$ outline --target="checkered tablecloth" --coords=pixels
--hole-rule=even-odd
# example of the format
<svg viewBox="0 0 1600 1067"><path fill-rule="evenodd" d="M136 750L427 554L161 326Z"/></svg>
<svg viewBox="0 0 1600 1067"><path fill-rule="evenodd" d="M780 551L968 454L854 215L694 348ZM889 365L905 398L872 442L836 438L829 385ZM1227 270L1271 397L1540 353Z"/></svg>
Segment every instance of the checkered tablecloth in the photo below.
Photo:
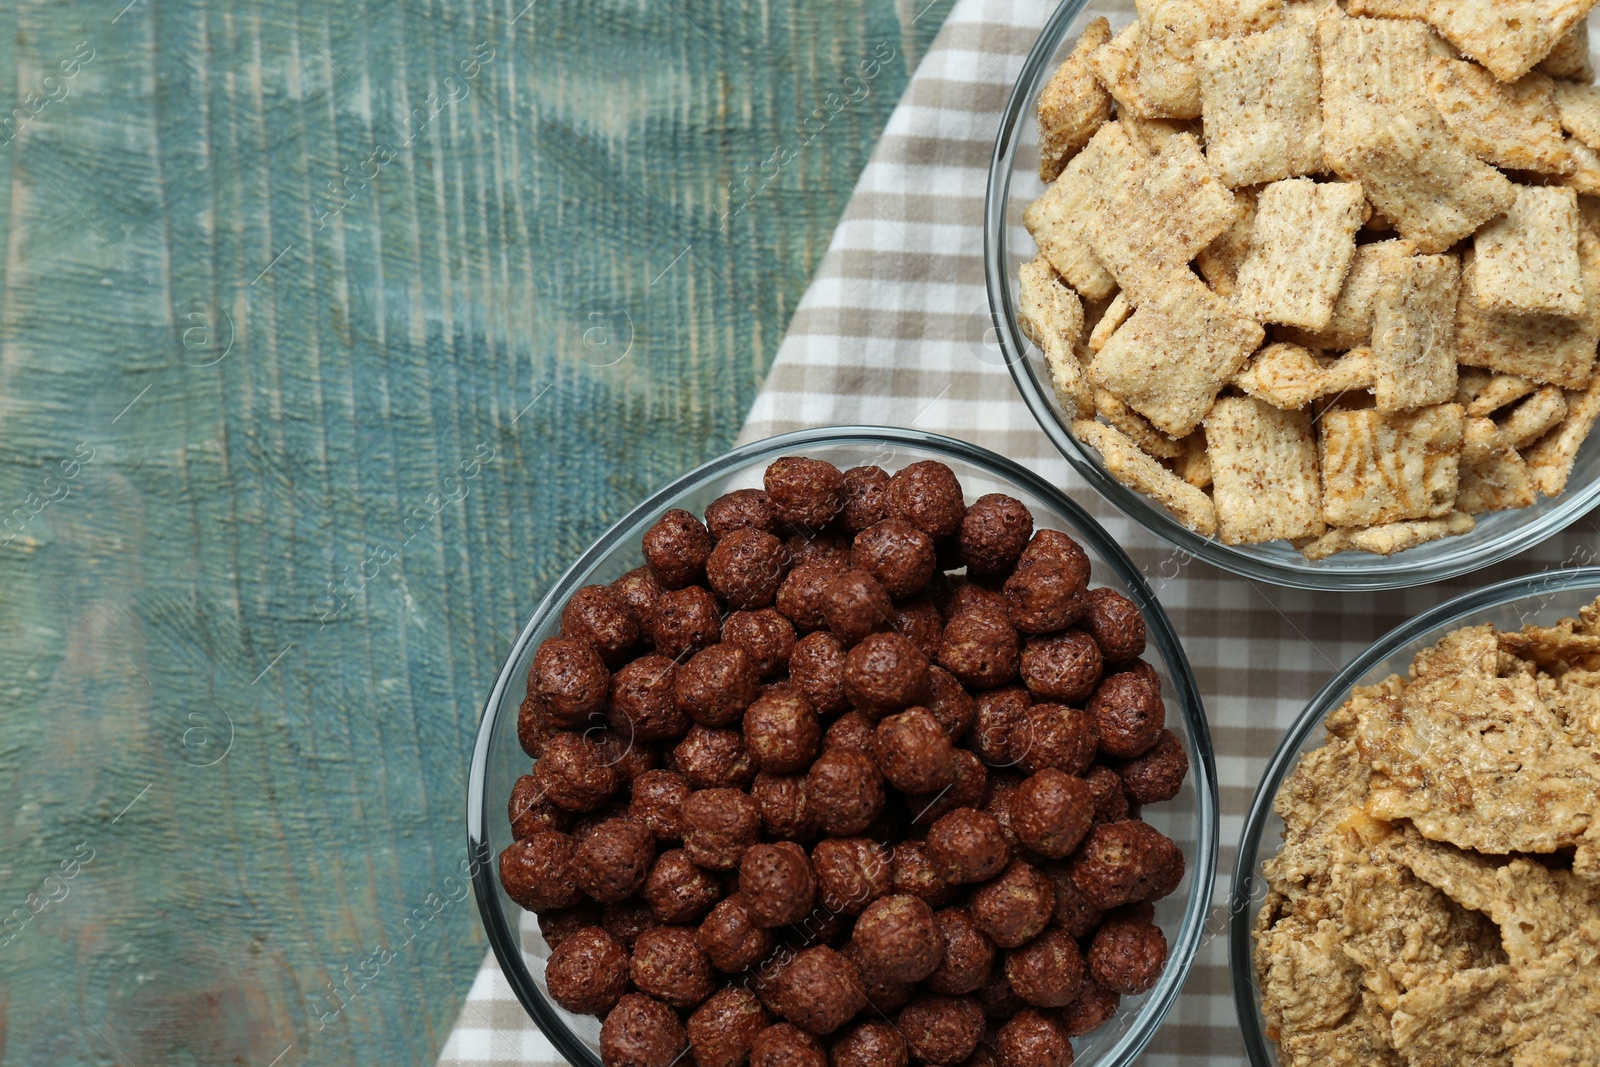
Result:
<svg viewBox="0 0 1600 1067"><path fill-rule="evenodd" d="M1007 455L1063 486L1125 546L1150 580L1183 640L1204 697L1215 745L1221 804L1221 851L1210 922L1195 967L1168 1021L1141 1061L1155 1067L1240 1065L1246 1061L1235 1018L1227 960L1227 894L1239 834L1258 779L1286 727L1320 684L1390 626L1465 589L1517 574L1590 559L1596 528L1590 517L1533 551L1465 579L1400 592L1337 594L1285 590L1225 574L1170 548L1107 506L1069 469L1021 403L992 335L982 270L982 201L999 115L1025 57L1055 6L1050 0L960 0L911 81L853 194L820 270L799 307L741 437L747 441L802 427L856 423L909 426L960 437ZM481 970L440 1060L442 1067L560 1064L561 1060L523 1012L490 955Z"/></svg>

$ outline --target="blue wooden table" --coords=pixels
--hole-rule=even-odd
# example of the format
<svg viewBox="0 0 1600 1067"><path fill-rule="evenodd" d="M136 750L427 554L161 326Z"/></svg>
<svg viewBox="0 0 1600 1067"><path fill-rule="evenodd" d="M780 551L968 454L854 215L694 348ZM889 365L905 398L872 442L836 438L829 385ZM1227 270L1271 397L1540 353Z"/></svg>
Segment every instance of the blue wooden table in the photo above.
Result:
<svg viewBox="0 0 1600 1067"><path fill-rule="evenodd" d="M876 136L950 1L826 0L785 7L746 0L310 2L292 0L21 0L0 17L0 66L14 73L0 100L0 220L0 901L0 1062L11 1065L431 1064L485 949L472 902L451 875L463 857L465 772L480 704L511 638L552 577L632 501L730 443ZM850 79L872 57L879 74Z"/></svg>

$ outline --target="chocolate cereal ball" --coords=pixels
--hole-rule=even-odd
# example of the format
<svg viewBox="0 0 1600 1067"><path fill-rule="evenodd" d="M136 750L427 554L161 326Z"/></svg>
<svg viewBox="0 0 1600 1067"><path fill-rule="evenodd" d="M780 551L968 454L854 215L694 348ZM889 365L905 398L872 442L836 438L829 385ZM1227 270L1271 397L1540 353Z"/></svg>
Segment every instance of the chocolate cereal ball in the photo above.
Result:
<svg viewBox="0 0 1600 1067"><path fill-rule="evenodd" d="M1036 563L1048 560L1066 563L1081 571L1086 582L1090 576L1091 564L1086 552L1071 536L1061 531L1043 529L1036 532L1018 560L1017 570L1023 570Z"/></svg>
<svg viewBox="0 0 1600 1067"><path fill-rule="evenodd" d="M850 537L830 530L820 532L803 528L791 534L786 541L793 566L817 560L833 560L843 565L848 565Z"/></svg>
<svg viewBox="0 0 1600 1067"><path fill-rule="evenodd" d="M770 837L781 840L807 841L818 835L820 828L807 803L806 774L775 775L762 772L758 773L751 788L751 795L757 805L763 830Z"/></svg>
<svg viewBox="0 0 1600 1067"><path fill-rule="evenodd" d="M981 577L1005 574L1013 570L1033 531L1033 521L1031 513L1026 506L1014 498L1004 494L994 493L979 497L968 509L957 532L961 559L969 575Z"/></svg>
<svg viewBox="0 0 1600 1067"><path fill-rule="evenodd" d="M830 1067L907 1067L909 1055L905 1040L891 1024L882 1021L864 1020L853 1024L834 1041L830 1054Z"/></svg>
<svg viewBox="0 0 1600 1067"><path fill-rule="evenodd" d="M1004 966L1007 979L1017 996L1035 1007L1052 1008L1062 1007L1072 1002L1080 992L1085 971L1083 958L1076 940L1063 929L1050 928L1028 943L1006 953Z"/></svg>
<svg viewBox="0 0 1600 1067"><path fill-rule="evenodd" d="M632 896L620 901L604 905L601 909L601 926L625 948L631 949L639 934L646 930L661 925L647 901L638 896Z"/></svg>
<svg viewBox="0 0 1600 1067"><path fill-rule="evenodd" d="M850 916L860 915L872 902L888 895L892 887L892 861L889 852L879 843L864 837L824 839L812 848L811 861L821 904L831 913Z"/></svg>
<svg viewBox="0 0 1600 1067"><path fill-rule="evenodd" d="M879 718L923 701L929 696L928 664L926 659L908 639L896 632L870 634L848 652L844 672L844 686L847 699L868 718Z"/></svg>
<svg viewBox="0 0 1600 1067"><path fill-rule="evenodd" d="M865 571L847 570L831 576L822 592L821 611L829 629L847 647L852 646L870 634L888 629L893 613L893 603L888 593L876 579Z"/></svg>
<svg viewBox="0 0 1600 1067"><path fill-rule="evenodd" d="M942 642L943 628L943 616L932 599L924 593L910 599L896 603L891 616L891 629L907 638L930 661L937 657Z"/></svg>
<svg viewBox="0 0 1600 1067"><path fill-rule="evenodd" d="M653 612L656 601L663 589L652 571L647 564L628 572L613 582L610 587L639 623L641 636L647 636L643 628L643 621Z"/></svg>
<svg viewBox="0 0 1600 1067"><path fill-rule="evenodd" d="M685 849L673 849L659 855L647 875L639 894L649 905L654 916L662 923L679 924L698 922L723 895L723 887L714 875L698 866Z"/></svg>
<svg viewBox="0 0 1600 1067"><path fill-rule="evenodd" d="M944 944L944 952L940 965L925 980L925 987L932 992L954 995L974 993L987 982L997 956L994 944L973 919L967 908L946 908L935 914Z"/></svg>
<svg viewBox="0 0 1600 1067"><path fill-rule="evenodd" d="M679 661L691 654L718 642L721 636L722 616L715 597L702 585L691 585L663 592L656 600L653 611L644 620L644 628L660 657L673 661Z"/></svg>
<svg viewBox="0 0 1600 1067"><path fill-rule="evenodd" d="M512 827L514 838L519 840L541 830L565 831L571 828L572 817L549 803L540 794L537 782L532 774L520 776L514 785L508 803L508 814Z"/></svg>
<svg viewBox="0 0 1600 1067"><path fill-rule="evenodd" d="M723 640L744 650L751 659L759 675L765 679L774 677L787 669L796 638L794 629L787 619L774 609L764 608L752 611L735 611L722 622Z"/></svg>
<svg viewBox="0 0 1600 1067"><path fill-rule="evenodd" d="M956 616L948 621L944 629L938 663L969 688L988 689L1003 685L1016 678L1019 664L1018 632L1006 617L987 611L969 611Z"/></svg>
<svg viewBox="0 0 1600 1067"><path fill-rule="evenodd" d="M626 817L609 819L593 829L576 849L572 863L573 879L593 899L603 904L620 901L632 895L642 884L655 856L655 838L644 821Z"/></svg>
<svg viewBox="0 0 1600 1067"><path fill-rule="evenodd" d="M552 736L546 743L543 755L533 766L533 773L539 793L557 807L565 811L579 813L597 810L610 799L617 787L617 777L605 754L597 744L581 734L562 732Z"/></svg>
<svg viewBox="0 0 1600 1067"><path fill-rule="evenodd" d="M943 538L957 533L966 511L961 486L953 471L944 463L928 460L911 464L892 475L888 487L888 511L891 516L901 518L934 538Z"/></svg>
<svg viewBox="0 0 1600 1067"><path fill-rule="evenodd" d="M1130 670L1110 675L1103 680L1088 703L1089 714L1095 719L1102 751L1109 755L1124 758L1136 757L1150 750L1160 738L1165 723L1165 709L1156 684L1144 673Z"/></svg>
<svg viewBox="0 0 1600 1067"><path fill-rule="evenodd" d="M1070 629L1058 633L1031 637L1024 644L1020 659L1020 672L1024 683L1037 699L1079 705L1093 693L1101 680L1103 661L1099 647L1089 635L1077 629Z"/></svg>
<svg viewBox="0 0 1600 1067"><path fill-rule="evenodd" d="M700 580L704 573L704 568L713 546L712 540L704 525L689 512L681 509L670 509L643 536L643 553L654 575L662 587L669 590L684 587Z"/></svg>
<svg viewBox="0 0 1600 1067"><path fill-rule="evenodd" d="M1025 1009L1028 1005L1012 988L1006 974L1003 960L998 959L986 982L972 995L985 1015L991 1018L1008 1018Z"/></svg>
<svg viewBox="0 0 1600 1067"><path fill-rule="evenodd" d="M983 1012L972 999L938 994L923 994L902 1009L897 1019L898 1029L906 1041L913 1056L931 1067L956 1067L975 1051L985 1028Z"/></svg>
<svg viewBox="0 0 1600 1067"><path fill-rule="evenodd" d="M764 476L764 486L768 503L777 519L803 529L819 530L828 525L842 510L846 499L845 479L842 473L831 463L807 457L784 457L769 465Z"/></svg>
<svg viewBox="0 0 1600 1067"><path fill-rule="evenodd" d="M894 787L908 793L919 794L936 792L950 785L955 777L954 749L946 732L926 708L913 707L880 721L875 731L873 753L880 770Z"/></svg>
<svg viewBox="0 0 1600 1067"><path fill-rule="evenodd" d="M880 1016L894 1012L910 1001L917 991L917 983L893 982L863 974L862 979L864 992L873 1015ZM861 971L861 966L858 960L858 945L852 939L845 942L838 951Z"/></svg>
<svg viewBox="0 0 1600 1067"><path fill-rule="evenodd" d="M1103 587L1087 591L1088 609L1081 624L1094 639L1109 663L1122 663L1136 659L1144 652L1146 641L1146 623L1138 607L1126 596L1110 588Z"/></svg>
<svg viewBox="0 0 1600 1067"><path fill-rule="evenodd" d="M1189 769L1188 758L1178 737L1171 730L1163 730L1155 745L1146 753L1122 764L1119 770L1125 792L1131 801L1142 804L1156 803L1170 800L1178 794Z"/></svg>
<svg viewBox="0 0 1600 1067"><path fill-rule="evenodd" d="M803 692L819 715L835 714L850 707L844 684L844 673L847 656L844 646L833 633L819 630L798 640L791 651L789 667L789 681Z"/></svg>
<svg viewBox="0 0 1600 1067"><path fill-rule="evenodd" d="M753 1041L750 1052L749 1067L828 1067L828 1059L817 1039L810 1034L788 1023L778 1023L763 1030Z"/></svg>
<svg viewBox="0 0 1600 1067"><path fill-rule="evenodd" d="M1120 1005L1120 995L1101 986L1090 977L1085 977L1082 991L1077 999L1057 1013L1057 1020L1070 1037L1085 1036L1114 1018Z"/></svg>
<svg viewBox="0 0 1600 1067"><path fill-rule="evenodd" d="M639 619L628 605L609 586L589 585L578 590L568 602L561 615L561 632L563 636L580 640L590 645L608 665L618 665L640 637Z"/></svg>
<svg viewBox="0 0 1600 1067"><path fill-rule="evenodd" d="M697 723L691 726L672 751L676 765L694 789L743 789L753 781L757 769L746 748L742 733L739 729L706 727Z"/></svg>
<svg viewBox="0 0 1600 1067"><path fill-rule="evenodd" d="M689 1018L686 1029L697 1067L738 1067L745 1063L755 1037L767 1027L769 1020L760 1002L752 991L738 986L729 986L720 990L703 1003Z"/></svg>
<svg viewBox="0 0 1600 1067"><path fill-rule="evenodd" d="M536 759L542 754L544 743L556 728L550 719L542 697L536 694L530 694L524 698L519 707L517 725L518 741L523 750L529 757ZM530 675L530 687L533 680Z"/></svg>
<svg viewBox="0 0 1600 1067"><path fill-rule="evenodd" d="M525 909L539 911L572 907L582 900L583 894L572 878L572 861L577 845L568 834L550 830L541 830L515 842L501 852L499 858L499 872L502 885L509 896Z"/></svg>
<svg viewBox="0 0 1600 1067"><path fill-rule="evenodd" d="M552 951L576 932L601 924L601 912L592 901L581 901L578 905L568 908L544 911L537 916L540 935Z"/></svg>
<svg viewBox="0 0 1600 1067"><path fill-rule="evenodd" d="M707 726L725 726L738 721L744 710L758 695L760 679L756 666L747 653L736 644L725 642L704 648L676 669L672 693L676 707L695 721Z"/></svg>
<svg viewBox="0 0 1600 1067"><path fill-rule="evenodd" d="M782 972L777 981L776 999L785 1018L800 1028L819 1035L832 1033L856 1016L867 1004L860 973L850 961L833 949L823 945L801 951Z"/></svg>
<svg viewBox="0 0 1600 1067"><path fill-rule="evenodd" d="M929 696L925 706L940 723L953 743L961 741L975 721L977 713L976 702L955 677L941 667L929 666Z"/></svg>
<svg viewBox="0 0 1600 1067"><path fill-rule="evenodd" d="M765 607L772 604L789 568L788 552L783 542L771 534L758 529L739 529L731 532L716 543L706 563L707 581L713 591L734 609L749 610Z"/></svg>
<svg viewBox="0 0 1600 1067"><path fill-rule="evenodd" d="M1046 928L1055 911L1055 889L1050 879L1031 865L1015 859L999 877L980 887L973 893L968 905L972 920L999 948L1015 948L1030 940Z"/></svg>
<svg viewBox="0 0 1600 1067"><path fill-rule="evenodd" d="M910 597L925 587L935 573L936 561L933 540L924 532L902 519L889 518L856 534L851 548L851 567L872 575L893 598Z"/></svg>
<svg viewBox="0 0 1600 1067"><path fill-rule="evenodd" d="M1108 918L1096 932L1088 952L1088 970L1095 982L1106 990L1123 995L1137 995L1148 991L1155 983L1165 964L1168 948L1165 936L1152 920L1152 911L1147 904L1122 911Z"/></svg>
<svg viewBox="0 0 1600 1067"><path fill-rule="evenodd" d="M828 624L823 609L824 595L828 580L848 569L847 560L829 556L797 564L789 571L778 589L775 600L777 610L790 620L797 632L806 633L823 629Z"/></svg>
<svg viewBox="0 0 1600 1067"><path fill-rule="evenodd" d="M809 808L824 832L832 836L847 836L859 834L869 826L882 810L886 800L882 776L872 758L860 752L837 748L823 753L812 765L807 773L807 799Z"/></svg>
<svg viewBox="0 0 1600 1067"><path fill-rule="evenodd" d="M838 518L840 525L850 534L858 534L888 517L888 498L889 474L878 466L862 466L847 469L843 474L846 493L846 503Z"/></svg>
<svg viewBox="0 0 1600 1067"><path fill-rule="evenodd" d="M869 756L873 755L876 725L860 712L852 710L834 720L825 733L823 743L823 752L842 749L860 752Z"/></svg>
<svg viewBox="0 0 1600 1067"><path fill-rule="evenodd" d="M1083 617L1088 607L1086 573L1065 561L1046 559L1016 571L1006 580L1003 590L1008 606L1008 616L1015 627L1024 633L1049 633L1071 625Z"/></svg>
<svg viewBox="0 0 1600 1067"><path fill-rule="evenodd" d="M744 743L751 758L760 771L771 774L786 774L806 770L816 757L821 743L822 729L816 714L804 693L795 686L770 690L756 699L745 712L743 722Z"/></svg>
<svg viewBox="0 0 1600 1067"><path fill-rule="evenodd" d="M610 728L592 728L585 733L601 748L605 763L612 767L617 777L619 797L616 802L621 802L621 795L629 794L636 779L648 771L656 768L660 759L660 752L654 744L642 741Z"/></svg>
<svg viewBox="0 0 1600 1067"><path fill-rule="evenodd" d="M1109 767L1097 764L1089 769L1083 776L1090 788L1094 803L1093 821L1095 825L1119 821L1128 818L1130 812L1128 799L1120 775Z"/></svg>
<svg viewBox="0 0 1600 1067"><path fill-rule="evenodd" d="M960 1067L999 1067L999 1063L993 1051L986 1045L981 1042L971 1055Z"/></svg>
<svg viewBox="0 0 1600 1067"><path fill-rule="evenodd" d="M546 985L551 998L563 1008L574 1013L603 1016L613 1008L626 990L629 974L628 953L618 942L599 927L590 927L573 933L552 951L545 972Z"/></svg>
<svg viewBox="0 0 1600 1067"><path fill-rule="evenodd" d="M1041 855L1058 859L1066 856L1076 849L1091 828L1093 817L1093 797L1087 781L1053 767L1046 767L1020 784L1012 800L1010 812L1012 830L1024 846Z"/></svg>
<svg viewBox="0 0 1600 1067"><path fill-rule="evenodd" d="M816 884L807 854L797 843L784 841L770 844L756 844L745 850L739 865L739 893L754 924L768 929L798 922L812 909L816 896Z"/></svg>
<svg viewBox="0 0 1600 1067"><path fill-rule="evenodd" d="M986 881L1000 872L1010 859L1010 851L999 823L992 815L970 808L960 808L943 816L929 830L926 844L937 873L949 884L967 884Z"/></svg>
<svg viewBox="0 0 1600 1067"><path fill-rule="evenodd" d="M916 840L905 840L893 846L890 868L892 891L896 894L916 896L934 908L942 907L954 897L956 891L940 878L934 868L924 842Z"/></svg>
<svg viewBox="0 0 1600 1067"><path fill-rule="evenodd" d="M727 493L713 501L705 508L705 524L712 539L719 542L737 530L752 529L772 534L777 532L777 523L762 491L755 489L741 489Z"/></svg>
<svg viewBox="0 0 1600 1067"><path fill-rule="evenodd" d="M1035 1010L1024 1010L1004 1024L996 1035L995 1052L1000 1067L1070 1067L1073 1061L1073 1052L1066 1033L1056 1020Z"/></svg>
<svg viewBox="0 0 1600 1067"><path fill-rule="evenodd" d="M551 723L562 728L581 725L590 715L603 710L611 677L599 654L587 642L570 637L553 637L542 642L534 657L529 676L529 693L539 698L542 709Z"/></svg>
<svg viewBox="0 0 1600 1067"><path fill-rule="evenodd" d="M606 1017L600 1032L600 1049L603 1067L671 1067L681 1059L688 1044L686 1033L675 1011L660 1001L643 994L633 993L623 996Z"/></svg>
<svg viewBox="0 0 1600 1067"><path fill-rule="evenodd" d="M1104 913L1089 903L1072 881L1067 865L1060 863L1051 863L1043 869L1055 887L1055 908L1051 922L1080 939L1088 936L1099 925Z"/></svg>
<svg viewBox="0 0 1600 1067"><path fill-rule="evenodd" d="M906 895L890 895L875 901L864 910L854 926L852 938L856 946L856 959L864 976L883 981L909 983L921 981L937 968L943 956L944 942L932 909L917 897Z"/></svg>
<svg viewBox="0 0 1600 1067"><path fill-rule="evenodd" d="M641 774L633 785L629 813L648 827L657 842L676 842L681 840L683 828L679 807L693 789L681 773L662 769L654 769Z"/></svg>
<svg viewBox="0 0 1600 1067"><path fill-rule="evenodd" d="M620 736L636 742L661 741L679 737L689 725L689 717L677 704L674 694L677 668L672 660L662 655L647 655L636 659L619 670L614 677L606 719Z"/></svg>
<svg viewBox="0 0 1600 1067"><path fill-rule="evenodd" d="M913 824L930 825L957 808L980 806L988 787L988 768L975 754L965 749L956 749L953 754L954 777L951 786L936 793L908 795L907 804Z"/></svg>
<svg viewBox="0 0 1600 1067"><path fill-rule="evenodd" d="M1000 591L964 578L958 578L944 607L944 613L947 621L967 613L986 610L1004 616L1008 610L1008 602Z"/></svg>
<svg viewBox="0 0 1600 1067"><path fill-rule="evenodd" d="M1030 774L1052 766L1073 775L1086 771L1094 760L1099 740L1094 721L1086 712L1059 704L1034 704L1013 724L1008 740L1008 755L1019 771Z"/></svg>
<svg viewBox="0 0 1600 1067"><path fill-rule="evenodd" d="M775 944L774 934L756 924L751 918L742 894L736 893L718 902L702 922L696 934L699 945L717 969L729 973L737 973L745 970L766 957Z"/></svg>
<svg viewBox="0 0 1600 1067"><path fill-rule="evenodd" d="M780 939L769 954L750 969L747 976L741 980L762 1002L770 1015L782 1016L779 998L780 986L783 973L792 963L798 953L794 946Z"/></svg>
<svg viewBox="0 0 1600 1067"><path fill-rule="evenodd" d="M1183 880L1185 869L1185 863L1182 851L1174 843L1171 848L1161 847L1160 855L1147 879L1146 899L1152 901L1162 899L1176 890Z"/></svg>
<svg viewBox="0 0 1600 1067"><path fill-rule="evenodd" d="M998 767L1011 765L1010 739L1015 729L1025 718L1032 705L1032 700L1027 690L1020 686L1008 686L979 693L975 701L976 711L974 724L967 740L970 746L985 763Z"/></svg>
<svg viewBox="0 0 1600 1067"><path fill-rule="evenodd" d="M1023 846L1011 826L1011 806L1021 780L1013 771L1006 770L991 777L986 796L980 809L991 815L1000 826L1008 847L1015 853L1021 851Z"/></svg>
<svg viewBox="0 0 1600 1067"><path fill-rule="evenodd" d="M1068 871L1075 885L1091 906L1105 910L1146 899L1169 878L1175 862L1181 875L1182 852L1174 842L1144 822L1130 819L1094 827L1068 862Z"/></svg>
<svg viewBox="0 0 1600 1067"><path fill-rule="evenodd" d="M685 829L683 846L695 863L710 870L732 870L748 847L754 844L760 828L759 812L753 799L739 790L730 788L702 789L690 795L681 806Z"/></svg>
<svg viewBox="0 0 1600 1067"><path fill-rule="evenodd" d="M661 926L641 933L635 944L631 960L628 966L629 976L637 989L680 1009L691 1009L705 1001L714 989L714 973L708 958L698 945L693 928L682 926Z"/></svg>

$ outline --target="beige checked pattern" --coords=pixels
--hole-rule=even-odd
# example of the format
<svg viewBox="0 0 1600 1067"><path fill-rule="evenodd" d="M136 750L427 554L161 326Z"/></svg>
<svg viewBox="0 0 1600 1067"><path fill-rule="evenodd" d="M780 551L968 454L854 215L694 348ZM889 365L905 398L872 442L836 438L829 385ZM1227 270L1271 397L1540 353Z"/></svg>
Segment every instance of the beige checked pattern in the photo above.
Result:
<svg viewBox="0 0 1600 1067"><path fill-rule="evenodd" d="M1325 680L1371 641L1406 618L1472 587L1522 573L1591 560L1596 527L1591 516L1541 547L1471 577L1396 593L1330 594L1282 589L1235 577L1185 557L1120 515L1079 480L1036 425L1017 394L992 335L982 269L982 200L999 116L1024 58L1055 5L1045 0L961 0L919 67L858 184L816 279L802 301L741 437L747 441L803 427L859 423L907 426L959 437L1000 452L1060 484L1125 546L1150 580L1185 644L1206 704L1216 751L1221 809L1221 855L1207 936L1179 1001L1141 1062L1155 1067L1240 1065L1247 1062L1235 1018L1226 950L1227 895L1237 842L1257 782L1286 727ZM485 961L440 1061L441 1067L560 1064L559 1058L515 1001L492 956Z"/></svg>

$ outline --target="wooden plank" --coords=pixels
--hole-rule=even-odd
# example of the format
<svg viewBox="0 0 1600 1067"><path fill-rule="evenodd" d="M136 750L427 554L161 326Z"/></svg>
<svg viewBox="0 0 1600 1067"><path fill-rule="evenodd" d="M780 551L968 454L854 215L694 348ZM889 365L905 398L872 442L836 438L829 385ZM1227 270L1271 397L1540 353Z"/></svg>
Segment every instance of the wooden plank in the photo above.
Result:
<svg viewBox="0 0 1600 1067"><path fill-rule="evenodd" d="M0 678L0 921L0 1047L9 1063L433 1063L485 949L474 907L444 880L462 859L465 776L478 710L510 639L549 582L601 530L648 491L729 445L878 133L950 4L831 0L785 7L745 0L590 5L181 0L67 6L24 0L0 17L1 105L27 109L28 93L56 92L0 149L6 255L0 261L0 513ZM843 80L876 57L871 80Z"/></svg>

